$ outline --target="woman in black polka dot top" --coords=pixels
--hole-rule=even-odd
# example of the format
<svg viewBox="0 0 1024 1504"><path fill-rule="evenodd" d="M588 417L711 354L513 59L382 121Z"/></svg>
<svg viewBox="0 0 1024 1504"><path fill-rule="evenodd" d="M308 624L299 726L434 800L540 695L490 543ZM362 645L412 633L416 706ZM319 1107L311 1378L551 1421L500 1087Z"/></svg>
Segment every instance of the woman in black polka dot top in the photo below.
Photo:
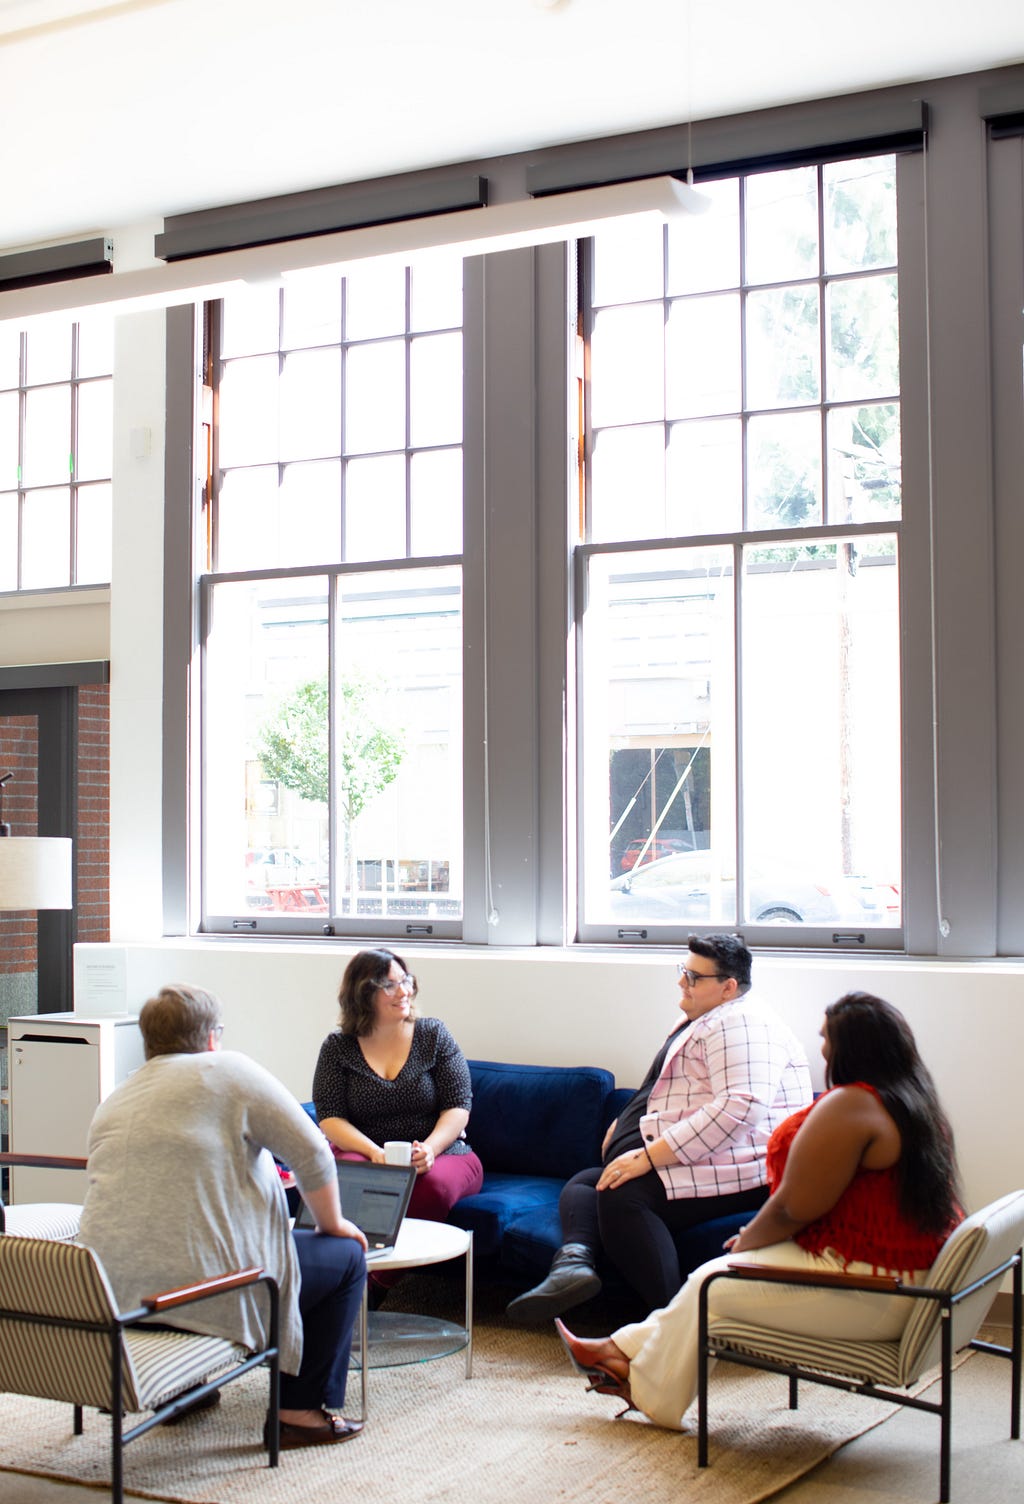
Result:
<svg viewBox="0 0 1024 1504"><path fill-rule="evenodd" d="M418 989L402 958L386 948L361 951L348 964L339 990L340 1026L323 1041L314 1077L313 1094L319 1125L338 1153L384 1163L384 1143L390 1140L410 1140L417 1179L408 1213L413 1217L444 1221L456 1200L481 1190L483 1167L464 1136L472 1100L469 1070L462 1052L441 1019L417 1017L414 999Z"/></svg>

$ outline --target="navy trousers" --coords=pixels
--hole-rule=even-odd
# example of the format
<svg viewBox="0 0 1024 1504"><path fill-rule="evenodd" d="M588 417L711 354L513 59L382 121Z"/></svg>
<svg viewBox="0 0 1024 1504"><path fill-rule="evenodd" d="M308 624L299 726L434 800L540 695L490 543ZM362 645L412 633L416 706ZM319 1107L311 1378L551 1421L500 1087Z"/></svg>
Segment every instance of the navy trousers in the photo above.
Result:
<svg viewBox="0 0 1024 1504"><path fill-rule="evenodd" d="M310 1229L296 1229L293 1236L301 1272L299 1305L303 1328L303 1351L299 1375L281 1374L281 1406L286 1409L341 1409L344 1403L353 1331L359 1312L366 1275L364 1251L354 1239L322 1235Z"/></svg>

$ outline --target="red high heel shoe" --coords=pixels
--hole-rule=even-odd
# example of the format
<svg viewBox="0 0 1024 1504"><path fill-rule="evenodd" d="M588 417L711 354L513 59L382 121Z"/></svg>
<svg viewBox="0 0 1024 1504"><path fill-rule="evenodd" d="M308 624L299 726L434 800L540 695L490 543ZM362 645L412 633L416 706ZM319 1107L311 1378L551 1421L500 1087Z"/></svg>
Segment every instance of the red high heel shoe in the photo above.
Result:
<svg viewBox="0 0 1024 1504"><path fill-rule="evenodd" d="M632 1400L628 1374L616 1374L608 1364L607 1358L603 1361L595 1356L591 1350L596 1346L605 1346L578 1338L567 1329L561 1320L555 1319L556 1330L575 1370L589 1381L587 1391L611 1395L625 1402L625 1408L615 1417L620 1418L636 1408ZM622 1359L628 1369L628 1359Z"/></svg>

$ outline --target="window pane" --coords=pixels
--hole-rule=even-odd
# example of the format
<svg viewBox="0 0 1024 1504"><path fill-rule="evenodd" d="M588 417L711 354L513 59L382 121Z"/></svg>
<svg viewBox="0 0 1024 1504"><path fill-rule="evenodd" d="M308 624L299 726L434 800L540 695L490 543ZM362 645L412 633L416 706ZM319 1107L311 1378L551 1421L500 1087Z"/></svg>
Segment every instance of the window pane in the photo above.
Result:
<svg viewBox="0 0 1024 1504"><path fill-rule="evenodd" d="M404 456L392 455L348 462L346 474L345 521L345 557L348 562L403 557L406 553L406 464Z"/></svg>
<svg viewBox="0 0 1024 1504"><path fill-rule="evenodd" d="M737 294L680 300L671 304L666 337L666 401L669 417L686 417L739 411L742 403L741 380L739 299Z"/></svg>
<svg viewBox="0 0 1024 1504"><path fill-rule="evenodd" d="M227 472L222 478L218 493L217 568L223 572L257 568L278 555L281 542L281 503L279 489L278 469L276 465Z"/></svg>
<svg viewBox="0 0 1024 1504"><path fill-rule="evenodd" d="M348 351L345 381L345 452L355 454L403 448L406 436L405 403L405 344L399 340L354 347Z"/></svg>
<svg viewBox="0 0 1024 1504"><path fill-rule="evenodd" d="M745 256L745 278L750 284L790 280L817 274L819 270L818 237L817 175L815 167L802 167L797 169L751 175L745 181L746 229Z"/></svg>
<svg viewBox="0 0 1024 1504"><path fill-rule="evenodd" d="M410 352L410 443L417 446L433 446L461 442L462 435L462 333L452 333L413 339Z"/></svg>
<svg viewBox="0 0 1024 1504"><path fill-rule="evenodd" d="M24 498L22 516L22 589L30 589L66 586L70 584L70 491L68 486L26 493Z"/></svg>
<svg viewBox="0 0 1024 1504"><path fill-rule="evenodd" d="M463 324L463 265L461 257L447 255L426 257L411 268L411 305L410 328L414 331L459 327Z"/></svg>
<svg viewBox="0 0 1024 1504"><path fill-rule="evenodd" d="M656 222L623 220L602 230L595 243L593 306L663 297L664 288L664 227Z"/></svg>
<svg viewBox="0 0 1024 1504"><path fill-rule="evenodd" d="M25 423L22 479L25 486L45 485L67 481L70 474L71 446L71 410L70 385L28 390L25 399Z"/></svg>
<svg viewBox="0 0 1024 1504"><path fill-rule="evenodd" d="M289 276L283 295L282 345L284 349L339 344L341 336L341 277L335 269L328 272L312 272L302 275Z"/></svg>
<svg viewBox="0 0 1024 1504"><path fill-rule="evenodd" d="M112 468L112 381L108 379L80 384L78 388L78 443L75 474L78 480L85 481L110 477Z"/></svg>
<svg viewBox="0 0 1024 1504"><path fill-rule="evenodd" d="M738 286L740 279L739 246L739 184L736 178L699 185L699 192L711 199L711 208L702 214L683 218L668 225L668 291L670 295L709 291Z"/></svg>
<svg viewBox="0 0 1024 1504"><path fill-rule="evenodd" d="M283 460L341 455L341 360L339 348L288 354L284 360L280 386L280 456Z"/></svg>
<svg viewBox="0 0 1024 1504"><path fill-rule="evenodd" d="M368 916L460 917L462 910L462 758L461 754L462 616L460 573L456 567L344 576L339 582L336 696L338 702L335 777L340 912Z"/></svg>
<svg viewBox="0 0 1024 1504"><path fill-rule="evenodd" d="M812 412L755 417L750 420L748 428L748 527L752 529L814 525L822 522L821 427L819 413Z"/></svg>
<svg viewBox="0 0 1024 1504"><path fill-rule="evenodd" d="M16 493L0 493L0 591L12 591L18 588L17 570L18 566L18 498Z"/></svg>
<svg viewBox="0 0 1024 1504"><path fill-rule="evenodd" d="M341 559L341 465L340 460L292 464L285 467L279 493L281 526L281 534L277 557L281 564L297 567Z"/></svg>
<svg viewBox="0 0 1024 1504"><path fill-rule="evenodd" d="M111 546L112 528L111 485L107 483L80 487L77 492L76 568L75 583L80 584L92 584L109 583L111 576Z"/></svg>
<svg viewBox="0 0 1024 1504"><path fill-rule="evenodd" d="M594 316L591 365L591 417L595 427L616 423L641 422L664 417L664 305L660 303L602 310Z"/></svg>
<svg viewBox="0 0 1024 1504"><path fill-rule="evenodd" d="M20 380L20 355L21 331L7 323L1 323L0 328L0 389L18 387Z"/></svg>
<svg viewBox="0 0 1024 1504"><path fill-rule="evenodd" d="M895 185L895 158L888 156L825 165L823 169L824 203L825 272L831 274L897 264L897 215Z"/></svg>
<svg viewBox="0 0 1024 1504"><path fill-rule="evenodd" d="M229 357L275 351L278 347L280 308L280 293L277 287L254 287L233 293L222 302L221 356Z"/></svg>
<svg viewBox="0 0 1024 1504"><path fill-rule="evenodd" d="M410 552L413 556L455 554L462 551L463 481L462 453L459 448L433 451L412 455L410 471L410 502L411 524Z"/></svg>
<svg viewBox="0 0 1024 1504"><path fill-rule="evenodd" d="M760 408L816 403L820 396L820 360L819 297L817 285L793 287L749 294L746 305L747 372L747 408Z"/></svg>
<svg viewBox="0 0 1024 1504"><path fill-rule="evenodd" d="M113 316L104 312L79 319L78 333L77 375L82 378L109 375L113 370Z"/></svg>
<svg viewBox="0 0 1024 1504"><path fill-rule="evenodd" d="M72 324L68 322L47 320L34 325L26 336L27 358L27 384L32 385L55 382L69 382L72 372Z"/></svg>
<svg viewBox="0 0 1024 1504"><path fill-rule="evenodd" d="M821 544L801 551L800 568L794 568L793 550L749 549L745 553L743 587L743 717L746 725L784 728L784 734L747 736L743 767L743 819L747 900L740 922L882 924L897 922L876 899L882 886L900 882L900 694L898 572L894 537ZM798 671L779 673L780 664L798 665Z"/></svg>
<svg viewBox="0 0 1024 1504"><path fill-rule="evenodd" d="M896 276L874 276L830 284L827 290L827 303L830 346L827 358L827 393L829 401L889 396L899 391L898 296Z"/></svg>
<svg viewBox="0 0 1024 1504"><path fill-rule="evenodd" d="M329 867L327 673L327 582L322 576L219 585L213 593L206 665L205 744L206 891L208 907L214 913L328 912L327 883Z"/></svg>
<svg viewBox="0 0 1024 1504"><path fill-rule="evenodd" d="M17 391L6 393L0 393L0 487L16 487L18 483L18 462L19 395Z"/></svg>
<svg viewBox="0 0 1024 1504"><path fill-rule="evenodd" d="M667 532L671 537L733 531L742 525L742 450L741 427L738 418L672 425L670 433L667 470L668 508Z"/></svg>
<svg viewBox="0 0 1024 1504"><path fill-rule="evenodd" d="M828 414L828 520L837 523L870 521L899 516L901 508L901 453L900 408L895 403L873 406L835 408Z"/></svg>
<svg viewBox="0 0 1024 1504"><path fill-rule="evenodd" d="M591 558L584 635L584 829L592 834L585 853L585 921L625 926L735 921L734 849L733 592L731 548L661 550L642 555L608 555Z"/></svg>
<svg viewBox="0 0 1024 1504"><path fill-rule="evenodd" d="M664 536L666 530L665 507L665 434L661 424L603 431L595 436L591 465L591 542L611 542L640 535Z"/></svg>
<svg viewBox="0 0 1024 1504"><path fill-rule="evenodd" d="M264 463L279 457L278 375L279 365L277 354L265 357L232 361L223 366L219 388L219 457L221 466Z"/></svg>
<svg viewBox="0 0 1024 1504"><path fill-rule="evenodd" d="M406 268L389 262L375 263L367 262L349 269L345 278L345 339L361 340L401 333L406 329Z"/></svg>

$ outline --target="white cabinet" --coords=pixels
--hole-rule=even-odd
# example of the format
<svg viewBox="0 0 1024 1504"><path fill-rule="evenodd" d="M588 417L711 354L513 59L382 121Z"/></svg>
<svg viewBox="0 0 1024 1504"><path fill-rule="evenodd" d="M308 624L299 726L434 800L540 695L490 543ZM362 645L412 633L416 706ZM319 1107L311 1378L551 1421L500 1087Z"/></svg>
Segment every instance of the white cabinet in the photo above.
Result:
<svg viewBox="0 0 1024 1504"><path fill-rule="evenodd" d="M8 1068L10 1107L10 1149L18 1153L85 1156L89 1124L97 1106L122 1081L144 1062L143 1043L135 1014L87 1017L68 1012L10 1018L8 1034ZM46 1201L82 1202L86 1183L84 1172L27 1168L12 1169L10 1195L12 1204Z"/></svg>

